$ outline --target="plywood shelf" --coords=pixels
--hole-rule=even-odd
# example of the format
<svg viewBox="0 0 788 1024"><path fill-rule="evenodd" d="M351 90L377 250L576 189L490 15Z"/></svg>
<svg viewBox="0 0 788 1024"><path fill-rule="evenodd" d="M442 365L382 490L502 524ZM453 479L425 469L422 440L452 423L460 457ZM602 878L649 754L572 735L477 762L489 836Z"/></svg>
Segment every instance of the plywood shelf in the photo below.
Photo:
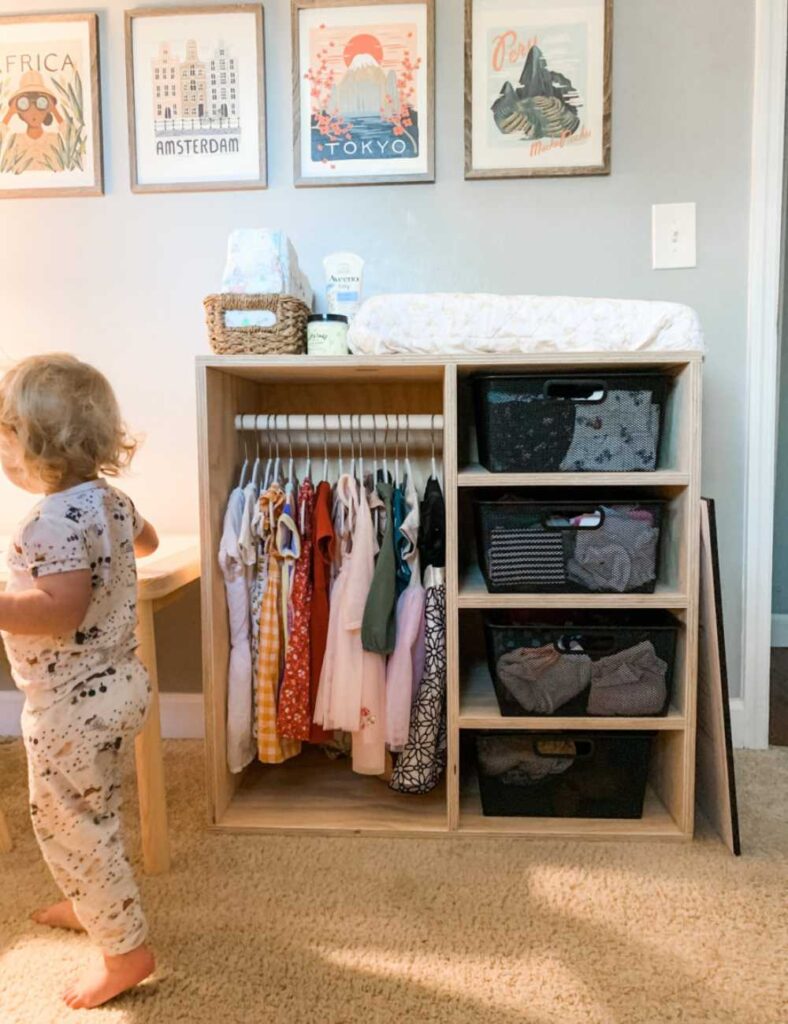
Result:
<svg viewBox="0 0 788 1024"><path fill-rule="evenodd" d="M474 488L509 488L546 487L585 488L619 487L676 488L688 486L690 480L689 474L670 470L660 470L652 472L604 473L494 473L477 464L468 464L460 469L457 480L459 487Z"/></svg>
<svg viewBox="0 0 788 1024"><path fill-rule="evenodd" d="M489 593L480 568L475 564L468 567L461 577L458 595L458 607L474 609L537 609L560 608L589 609L683 609L688 606L689 596L674 588L659 582L653 594L540 593L528 594Z"/></svg>
<svg viewBox="0 0 788 1024"><path fill-rule="evenodd" d="M482 811L477 778L473 776L463 783L458 832L464 835L502 835L538 838L550 838L596 840L667 840L680 841L687 838L653 789L647 786L644 804L643 818L637 819L594 819L519 817L497 817L485 816Z"/></svg>
<svg viewBox="0 0 788 1024"><path fill-rule="evenodd" d="M483 662L474 662L460 669L460 700L458 724L461 730L527 730L531 729L547 731L567 730L628 731L669 731L684 730L686 723L685 717L675 708L670 708L665 717L609 717L587 716L538 716L506 717L501 714L487 665Z"/></svg>
<svg viewBox="0 0 788 1024"><path fill-rule="evenodd" d="M231 831L276 831L384 834L401 833L415 834L447 831L445 784L426 795L404 795L392 791L383 779L354 774L347 759L331 760L319 749L306 745L301 755L281 765L267 766L256 764L247 770L228 807L217 823L219 829Z"/></svg>

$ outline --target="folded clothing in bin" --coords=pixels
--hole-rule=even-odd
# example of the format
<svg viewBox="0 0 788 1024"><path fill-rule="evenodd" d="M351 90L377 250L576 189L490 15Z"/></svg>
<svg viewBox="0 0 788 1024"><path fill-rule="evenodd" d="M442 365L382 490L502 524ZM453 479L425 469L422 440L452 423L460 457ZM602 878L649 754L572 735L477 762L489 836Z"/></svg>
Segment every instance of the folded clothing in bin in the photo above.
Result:
<svg viewBox="0 0 788 1024"><path fill-rule="evenodd" d="M656 580L663 501L655 500L637 503L611 501L599 506L522 500L515 494L495 500L477 499L475 503L479 560L490 592L574 592L583 591L616 593L633 592L653 592Z"/></svg>
<svg viewBox="0 0 788 1024"><path fill-rule="evenodd" d="M662 422L671 379L666 374L653 372L633 373L614 372L604 375L476 374L473 379L479 460L490 472L645 472L657 469Z"/></svg>
<svg viewBox="0 0 788 1024"><path fill-rule="evenodd" d="M531 816L587 818L638 818L642 816L651 745L654 732L533 733L479 734L475 739L482 810L486 816Z"/></svg>
<svg viewBox="0 0 788 1024"><path fill-rule="evenodd" d="M551 621L537 620L527 612L498 613L485 615L485 632L489 669L501 713L505 717L565 715L574 716L663 716L669 709L679 623L666 612L579 612L567 618L561 613L554 613Z"/></svg>

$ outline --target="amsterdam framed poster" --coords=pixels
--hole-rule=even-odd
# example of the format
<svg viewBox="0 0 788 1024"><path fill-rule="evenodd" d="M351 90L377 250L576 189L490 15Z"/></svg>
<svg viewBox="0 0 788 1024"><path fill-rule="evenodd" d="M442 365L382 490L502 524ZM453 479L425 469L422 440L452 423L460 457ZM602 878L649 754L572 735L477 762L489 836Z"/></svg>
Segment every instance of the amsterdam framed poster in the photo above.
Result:
<svg viewBox="0 0 788 1024"><path fill-rule="evenodd" d="M94 196L103 194L100 96L96 13L67 14L0 16L0 198L72 196Z"/></svg>
<svg viewBox="0 0 788 1024"><path fill-rule="evenodd" d="M292 0L294 67L294 157L296 186L313 186L434 182L434 0L358 2L354 0Z"/></svg>
<svg viewBox="0 0 788 1024"><path fill-rule="evenodd" d="M229 4L199 7L140 8L126 12L126 63L131 181L133 192L208 191L266 188L267 178L263 10L260 4Z"/></svg>
<svg viewBox="0 0 788 1024"><path fill-rule="evenodd" d="M612 63L612 0L466 0L465 46L465 177L474 178L600 175L610 174Z"/></svg>

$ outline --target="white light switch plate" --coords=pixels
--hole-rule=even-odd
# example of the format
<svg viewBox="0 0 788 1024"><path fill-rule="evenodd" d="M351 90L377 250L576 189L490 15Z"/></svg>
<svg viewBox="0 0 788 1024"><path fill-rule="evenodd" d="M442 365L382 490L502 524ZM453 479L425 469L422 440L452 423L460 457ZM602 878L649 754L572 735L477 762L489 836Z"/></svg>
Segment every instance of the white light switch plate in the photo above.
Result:
<svg viewBox="0 0 788 1024"><path fill-rule="evenodd" d="M697 266L696 242L696 203L691 203L655 205L652 208L652 224L653 270L668 269L693 268Z"/></svg>

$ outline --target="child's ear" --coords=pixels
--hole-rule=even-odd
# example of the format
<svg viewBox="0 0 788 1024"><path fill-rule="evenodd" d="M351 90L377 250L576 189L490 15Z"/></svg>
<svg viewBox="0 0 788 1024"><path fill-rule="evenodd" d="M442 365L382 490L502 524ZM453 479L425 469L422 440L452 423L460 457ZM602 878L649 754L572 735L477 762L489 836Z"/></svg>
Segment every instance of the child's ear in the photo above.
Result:
<svg viewBox="0 0 788 1024"><path fill-rule="evenodd" d="M5 126L8 124L13 116L17 111L16 98L11 100L11 101L2 122Z"/></svg>

